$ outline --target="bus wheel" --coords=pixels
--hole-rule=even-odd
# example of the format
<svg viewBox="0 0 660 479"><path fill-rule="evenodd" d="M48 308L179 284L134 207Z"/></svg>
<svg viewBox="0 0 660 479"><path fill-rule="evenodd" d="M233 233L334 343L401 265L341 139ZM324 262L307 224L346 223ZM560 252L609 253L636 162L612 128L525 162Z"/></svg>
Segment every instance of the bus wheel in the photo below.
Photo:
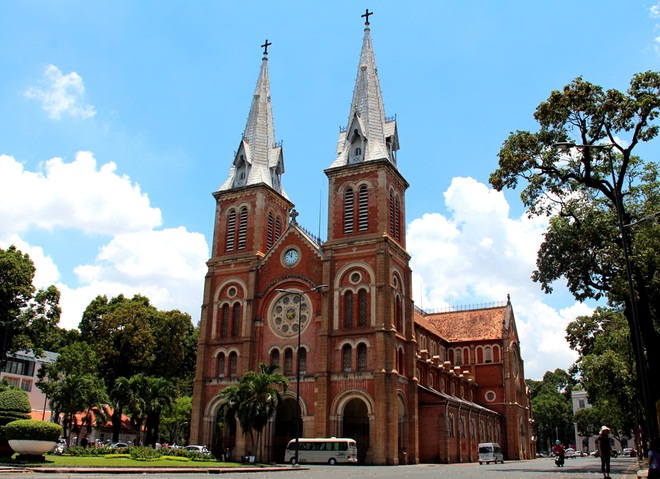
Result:
<svg viewBox="0 0 660 479"><path fill-rule="evenodd" d="M336 465L337 462L335 458L330 458L328 462L331 465Z"/></svg>
<svg viewBox="0 0 660 479"><path fill-rule="evenodd" d="M290 459L290 463L293 465L297 464L296 463L296 459L297 458L293 457Z"/></svg>

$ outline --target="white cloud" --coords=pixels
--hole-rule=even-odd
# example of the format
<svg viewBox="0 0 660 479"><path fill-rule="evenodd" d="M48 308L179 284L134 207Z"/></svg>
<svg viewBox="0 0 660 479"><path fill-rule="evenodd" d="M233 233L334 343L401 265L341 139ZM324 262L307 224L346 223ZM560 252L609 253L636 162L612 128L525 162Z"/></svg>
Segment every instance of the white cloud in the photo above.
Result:
<svg viewBox="0 0 660 479"><path fill-rule="evenodd" d="M657 4L653 6L649 9L651 19L652 18L660 18L660 3Z"/></svg>
<svg viewBox="0 0 660 479"><path fill-rule="evenodd" d="M11 244L30 255L37 269L34 283L39 289L54 283L61 292L62 316L60 326L67 328L77 327L84 309L95 296L146 295L158 309L181 309L195 318L199 315L208 249L205 238L200 233L188 232L184 227L156 230L162 223L160 210L150 206L149 198L126 176L117 174L115 163L107 163L98 168L91 152L79 152L71 164L57 158L45 162L42 172L27 171L12 157L0 154L0 247L5 248ZM71 243L63 254L78 261L86 261L79 255L78 242L98 244L98 253L93 261L73 267L78 284L64 283L55 262L44 250L50 234L55 235L64 230L80 235L79 240ZM42 246L27 243L22 236L36 232L46 236Z"/></svg>
<svg viewBox="0 0 660 479"><path fill-rule="evenodd" d="M64 75L55 65L49 65L45 68L43 79L40 81L41 87L31 87L25 91L25 96L40 101L44 110L48 112L49 119L58 120L64 115L74 117L87 118L95 116L96 112L93 106L88 104L84 104L85 91L82 77L75 72Z"/></svg>
<svg viewBox="0 0 660 479"><path fill-rule="evenodd" d="M566 325L579 314L589 314L590 308L579 303L559 312L547 304L550 299L530 277L535 268L536 254L547 226L547 218L509 218L509 206L503 194L495 191L471 178L454 178L449 188L444 194L445 204L451 216L446 217L439 213L429 213L409 223L407 237L408 250L412 257L414 299L417 305L427 310L479 303L504 302L510 293L521 341L522 355L526 364L526 376L540 379L545 371L557 368L567 369L577 357L569 348L564 336Z"/></svg>
<svg viewBox="0 0 660 479"><path fill-rule="evenodd" d="M7 234L23 232L33 227L50 230L57 227L80 229L88 234L101 234L108 235L154 228L161 225L161 214L159 209L150 206L148 197L140 191L139 185L131 183L130 178L116 173L116 164L109 162L97 169L96 161L90 152L79 152L72 163L65 163L61 158L53 158L43 164L43 172L25 171L22 165L10 156L0 155L0 239Z"/></svg>

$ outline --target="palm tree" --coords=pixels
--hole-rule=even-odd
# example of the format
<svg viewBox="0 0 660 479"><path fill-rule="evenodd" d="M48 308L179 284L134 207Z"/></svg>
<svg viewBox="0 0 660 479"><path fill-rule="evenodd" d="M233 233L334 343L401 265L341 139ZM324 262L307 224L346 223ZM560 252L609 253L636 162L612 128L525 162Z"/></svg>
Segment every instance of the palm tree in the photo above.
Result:
<svg viewBox="0 0 660 479"><path fill-rule="evenodd" d="M146 377L146 388L144 389L145 395L144 399L146 418L146 431L145 444L155 445L159 438L159 428L162 411L173 403L177 395L176 389L172 382L162 378Z"/></svg>
<svg viewBox="0 0 660 479"><path fill-rule="evenodd" d="M262 435L263 429L276 412L278 404L281 400L281 394L288 389L288 381L286 377L278 373L278 366L259 363L259 372L249 371L239 379L238 384L224 389L221 393L222 399L219 408L224 412L225 422L237 420L244 434L249 432L250 442L255 448L256 453L260 456ZM258 435L255 443L254 436L255 431Z"/></svg>

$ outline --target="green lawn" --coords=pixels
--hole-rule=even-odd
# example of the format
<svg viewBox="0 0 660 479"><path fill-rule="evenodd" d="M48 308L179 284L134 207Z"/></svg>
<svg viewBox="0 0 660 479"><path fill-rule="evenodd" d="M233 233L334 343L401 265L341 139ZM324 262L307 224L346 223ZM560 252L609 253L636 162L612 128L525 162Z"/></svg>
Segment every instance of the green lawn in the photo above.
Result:
<svg viewBox="0 0 660 479"><path fill-rule="evenodd" d="M0 464L7 466L11 465L37 467L148 467L191 467L204 468L227 467L241 467L243 464L233 462L178 460L162 458L150 461L140 461L122 457L107 458L96 456L73 456L49 454L45 456L47 461L36 463L20 463L13 459L6 459L0 460Z"/></svg>

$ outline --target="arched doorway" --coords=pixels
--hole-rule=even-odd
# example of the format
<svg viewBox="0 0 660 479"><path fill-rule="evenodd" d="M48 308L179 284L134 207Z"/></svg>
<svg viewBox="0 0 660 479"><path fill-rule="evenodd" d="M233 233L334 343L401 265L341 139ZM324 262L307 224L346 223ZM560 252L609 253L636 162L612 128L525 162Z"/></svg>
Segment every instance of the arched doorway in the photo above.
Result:
<svg viewBox="0 0 660 479"><path fill-rule="evenodd" d="M363 465L370 445L369 434L369 421L367 404L361 399L357 398L353 398L345 405L343 413L343 425L342 429L344 437L349 437L357 440L358 452L358 462Z"/></svg>
<svg viewBox="0 0 660 479"><path fill-rule="evenodd" d="M297 410L295 398L285 398L279 404L276 413L274 434L272 447L273 455L272 460L279 463L283 463L287 444L290 440L295 438L296 434L296 426ZM302 435L302 426L300 429Z"/></svg>

